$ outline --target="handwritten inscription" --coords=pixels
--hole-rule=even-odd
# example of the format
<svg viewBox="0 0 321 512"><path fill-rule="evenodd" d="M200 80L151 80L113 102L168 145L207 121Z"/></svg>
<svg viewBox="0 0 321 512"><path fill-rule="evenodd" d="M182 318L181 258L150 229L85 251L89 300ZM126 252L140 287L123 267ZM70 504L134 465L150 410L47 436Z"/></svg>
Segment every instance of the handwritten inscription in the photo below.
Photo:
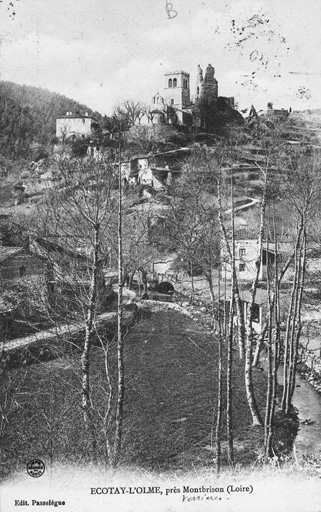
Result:
<svg viewBox="0 0 321 512"><path fill-rule="evenodd" d="M173 9L174 5L166 0L166 3L165 8L167 13L168 19L172 19L176 17L178 15L177 11Z"/></svg>

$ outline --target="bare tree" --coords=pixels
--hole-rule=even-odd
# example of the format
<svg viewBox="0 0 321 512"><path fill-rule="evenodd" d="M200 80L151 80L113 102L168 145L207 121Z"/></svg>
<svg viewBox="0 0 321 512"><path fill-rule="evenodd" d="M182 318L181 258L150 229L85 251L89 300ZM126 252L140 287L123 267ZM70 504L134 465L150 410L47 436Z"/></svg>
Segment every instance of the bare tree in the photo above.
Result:
<svg viewBox="0 0 321 512"><path fill-rule="evenodd" d="M226 416L226 421L228 445L228 460L230 465L233 465L234 461L233 432L232 403L233 399L232 380L233 358L233 334L235 290L235 279L236 273L232 272L230 303L229 318L227 342L227 362L226 381L227 393ZM233 196L232 198L231 219L232 231L231 235L232 239L232 261L235 267L235 246L234 223L234 213ZM231 186L231 195L233 190Z"/></svg>
<svg viewBox="0 0 321 512"><path fill-rule="evenodd" d="M114 111L114 115L118 120L121 119L126 122L128 130L132 126L134 126L138 122L140 125L142 117L145 115L146 110L146 106L140 102L136 102L132 100L127 100L115 107Z"/></svg>
<svg viewBox="0 0 321 512"><path fill-rule="evenodd" d="M178 265L191 275L192 287L195 273L205 275L211 299L213 326L215 322L216 308L215 278L220 262L220 239L216 205L211 202L207 202L206 191L208 184L213 178L209 176L207 166L195 156L187 161L181 179L176 182L171 189L172 199L170 204L163 215L163 220L165 225L166 235L163 239L163 244L176 252Z"/></svg>
<svg viewBox="0 0 321 512"><path fill-rule="evenodd" d="M220 273L219 269L218 286L218 330L217 334L218 340L218 380L217 403L217 408L216 427L215 431L216 437L216 470L219 474L221 467L221 454L222 450L221 445L221 427L222 421L223 399L223 337L222 324L221 309L220 305L221 301Z"/></svg>
<svg viewBox="0 0 321 512"><path fill-rule="evenodd" d="M259 409L256 400L254 392L252 373L253 341L253 329L252 327L255 298L258 285L262 256L263 240L265 221L266 196L267 182L267 173L261 168L264 175L264 184L260 212L260 222L257 249L257 258L255 262L256 271L252 283L250 291L251 299L248 308L246 331L246 346L245 369L245 384L248 402L252 415L253 425L262 425L262 421ZM267 169L268 167L268 161L267 163Z"/></svg>
<svg viewBox="0 0 321 512"><path fill-rule="evenodd" d="M96 449L97 445L94 421L92 415L90 377L90 353L95 330L95 320L105 292L103 273L103 266L108 250L108 240L112 235L113 202L112 197L114 178L110 163L102 161L98 162L66 159L58 159L57 166L63 181L63 188L51 191L39 211L42 239L38 239L38 249L50 268L51 277L55 283L59 282L70 290L71 302L74 306L73 312L80 321L81 317L84 325L84 335L81 360L82 380L82 406L85 424L92 443L92 458L95 462L97 457Z"/></svg>
<svg viewBox="0 0 321 512"><path fill-rule="evenodd" d="M124 342L122 330L123 312L123 249L123 231L122 208L123 193L122 186L121 163L121 150L120 152L118 175L118 192L119 196L118 201L118 219L117 240L118 272L118 291L117 314L117 366L118 370L117 375L118 377L117 388L116 423L113 462L114 467L118 464L122 445L123 417L123 412L125 393L125 381L124 358Z"/></svg>

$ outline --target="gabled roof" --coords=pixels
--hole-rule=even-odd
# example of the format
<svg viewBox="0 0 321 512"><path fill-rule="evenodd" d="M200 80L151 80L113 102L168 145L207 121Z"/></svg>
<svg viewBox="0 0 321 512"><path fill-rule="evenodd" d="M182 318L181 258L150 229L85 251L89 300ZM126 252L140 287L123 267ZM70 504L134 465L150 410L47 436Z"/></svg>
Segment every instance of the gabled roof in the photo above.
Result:
<svg viewBox="0 0 321 512"><path fill-rule="evenodd" d="M59 244L55 241L49 237L45 238L41 237L36 237L32 242L32 246L35 252L40 256L45 257L46 255L51 253L62 256L67 256L73 259L76 259L80 261L87 261L88 257L84 254L81 253L74 249L72 250L70 246L66 246ZM61 237L59 241L63 241Z"/></svg>
<svg viewBox="0 0 321 512"><path fill-rule="evenodd" d="M171 150L170 150L163 152L156 153L153 155L154 157L168 155L180 154L184 153L189 154L193 151L192 150L190 147L181 147Z"/></svg>
<svg viewBox="0 0 321 512"><path fill-rule="evenodd" d="M138 155L133 155L130 159L131 162L137 160L143 159L147 159L151 157L153 155L149 154L136 154Z"/></svg>
<svg viewBox="0 0 321 512"><path fill-rule="evenodd" d="M164 97L158 92L151 98L153 99L157 97L159 97L164 100Z"/></svg>
<svg viewBox="0 0 321 512"><path fill-rule="evenodd" d="M12 302L11 302L9 298L0 296L0 314L4 314L9 313L13 311L17 308L17 304L15 304Z"/></svg>
<svg viewBox="0 0 321 512"><path fill-rule="evenodd" d="M267 290L259 288L256 290L255 299L255 304L261 305L268 304L268 294ZM251 300L251 294L249 290L241 290L240 292L240 296L241 300L249 303ZM280 299L283 304L286 303L289 295L285 290L281 290L283 291L280 291Z"/></svg>
<svg viewBox="0 0 321 512"><path fill-rule="evenodd" d="M77 118L86 119L91 119L95 121L97 121L93 116L80 114L71 114L69 115L63 115L57 116L56 120L57 119L73 119Z"/></svg>
<svg viewBox="0 0 321 512"><path fill-rule="evenodd" d="M24 248L22 247L12 247L0 246L0 263L1 263L10 258L16 255L24 250Z"/></svg>

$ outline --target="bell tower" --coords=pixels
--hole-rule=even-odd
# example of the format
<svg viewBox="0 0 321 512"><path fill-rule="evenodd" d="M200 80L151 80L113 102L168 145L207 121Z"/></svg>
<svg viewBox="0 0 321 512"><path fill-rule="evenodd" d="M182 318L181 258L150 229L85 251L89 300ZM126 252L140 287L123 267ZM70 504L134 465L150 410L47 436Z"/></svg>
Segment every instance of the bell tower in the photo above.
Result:
<svg viewBox="0 0 321 512"><path fill-rule="evenodd" d="M164 95L166 104L181 109L189 105L190 103L190 76L188 72L182 71L176 71L165 74L165 80Z"/></svg>

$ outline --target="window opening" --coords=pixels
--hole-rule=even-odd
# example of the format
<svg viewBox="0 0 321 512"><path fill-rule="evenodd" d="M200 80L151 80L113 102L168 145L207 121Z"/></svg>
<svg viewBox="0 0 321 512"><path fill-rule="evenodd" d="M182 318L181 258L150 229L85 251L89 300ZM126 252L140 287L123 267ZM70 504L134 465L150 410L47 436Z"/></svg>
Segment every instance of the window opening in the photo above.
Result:
<svg viewBox="0 0 321 512"><path fill-rule="evenodd" d="M20 277L24 277L25 276L27 272L27 268L26 267L22 265L19 270L20 276Z"/></svg>
<svg viewBox="0 0 321 512"><path fill-rule="evenodd" d="M254 303L253 306L252 314L253 316L252 318L253 322L259 323L260 315L260 309L259 305Z"/></svg>

